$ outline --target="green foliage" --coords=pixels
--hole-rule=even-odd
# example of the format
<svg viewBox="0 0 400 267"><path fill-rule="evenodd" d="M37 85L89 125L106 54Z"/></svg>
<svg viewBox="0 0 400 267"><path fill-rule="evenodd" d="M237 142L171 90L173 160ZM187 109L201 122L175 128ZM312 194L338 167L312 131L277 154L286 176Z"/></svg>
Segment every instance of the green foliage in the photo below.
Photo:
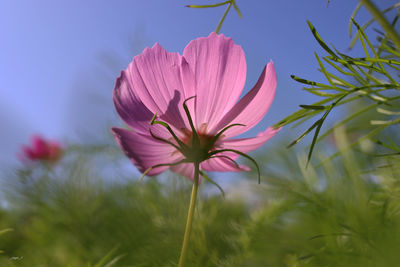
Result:
<svg viewBox="0 0 400 267"><path fill-rule="evenodd" d="M265 254L259 253L258 265L253 262L254 258L243 259L243 266L284 266L283 261L289 266L395 266L400 259L396 249L400 247L399 181L400 170L398 157L383 157L379 158L366 156L364 153L348 150L348 141L342 127L335 131L335 142L342 153L340 159L325 161L326 155L316 155L324 163L318 168L306 167L304 157L294 158L289 158L283 155L266 158L270 166L269 175L266 179L269 185L263 195L270 199L270 208L261 210L250 225L243 233L247 242L247 252L251 255L261 249ZM284 162L285 167L275 171L276 165Z"/></svg>
<svg viewBox="0 0 400 267"><path fill-rule="evenodd" d="M352 22L355 18L355 17L362 6L363 4L361 1L356 7L352 15L351 16L348 31L350 36L352 36L353 23ZM400 2L399 2L381 11L381 12L383 15L387 15L387 13L392 11L399 7L400 7ZM362 30L366 30L375 20L375 18L373 17L362 26ZM350 48L352 48L360 37L360 35L358 31L353 38L350 45ZM393 27L396 24L392 22Z"/></svg>
<svg viewBox="0 0 400 267"><path fill-rule="evenodd" d="M144 183L133 182L113 184L103 184L99 182L100 177L93 177L88 163L79 158L79 162L66 164L61 172L45 170L20 174L12 190L8 187L8 200L11 206L7 209L1 210L2 217L0 228L6 225L14 227L14 231L0 237L0 246L5 251L0 256L0 266L112 266L175 266L179 257L190 193L190 182L182 179L171 178L168 182L162 183L150 178ZM194 240L190 247L188 262L199 263L193 266L217 266L216 262L232 251L234 244L229 242L238 231L233 226L241 223L249 216L243 204L226 201L220 196L214 196L200 201L192 234Z"/></svg>
<svg viewBox="0 0 400 267"><path fill-rule="evenodd" d="M290 147L297 143L308 134L315 130L309 151L307 161L310 160L316 143L326 137L338 126L347 125L359 116L364 115L368 112L370 120L363 124L363 129L359 129L364 134L356 141L350 147L365 139L369 139L379 134L384 130L400 122L400 107L399 103L400 95L399 75L400 55L391 43L388 37L384 33L377 46L372 45L362 28L352 18L352 23L358 30L357 35L361 43L364 53L364 57L354 57L340 52L332 46L328 46L323 40L313 25L308 21L310 29L318 43L329 54L321 58L315 54L321 72L325 77L328 83L321 83L297 77L292 75L293 79L308 86L304 90L323 99L310 105L299 105L302 109L278 122L275 127L281 127L299 121L303 123L319 115L319 118L307 130L289 145ZM350 111L348 115L320 136L321 129L332 110L344 104ZM397 22L398 16L393 19L393 25Z"/></svg>
<svg viewBox="0 0 400 267"><path fill-rule="evenodd" d="M343 153L334 160L324 160L330 155L318 153L314 154L323 164L319 167L305 166L305 156L298 157L277 145L265 154L258 157L262 175L262 182L260 186L253 180L255 173L251 173L248 181L253 183L248 191L243 190L243 198L234 198L231 190L227 190L225 199L218 195L208 195L209 184L202 184L203 193L198 202L188 254L187 266L395 266L400 259L397 249L400 245L400 161L398 155L372 157L360 151L347 149L351 137L339 126L331 143L326 143L323 151L338 150ZM47 169L20 174L15 179L15 187L10 187L7 196L10 206L1 210L0 229L10 228L14 230L0 236L0 266L175 266L178 260L190 194L190 182L180 177L170 177L162 183L160 179L148 178L141 185L136 180L124 183L99 183L103 178L97 173L94 177L89 163L79 158L79 162L70 162L63 167L62 172ZM379 144L370 143L369 153L375 155L389 154L391 143Z"/></svg>
<svg viewBox="0 0 400 267"><path fill-rule="evenodd" d="M13 229L10 228L6 229L0 230L0 236L8 232L13 231L11 230ZM0 254L3 253L2 249L1 251L0 249Z"/></svg>

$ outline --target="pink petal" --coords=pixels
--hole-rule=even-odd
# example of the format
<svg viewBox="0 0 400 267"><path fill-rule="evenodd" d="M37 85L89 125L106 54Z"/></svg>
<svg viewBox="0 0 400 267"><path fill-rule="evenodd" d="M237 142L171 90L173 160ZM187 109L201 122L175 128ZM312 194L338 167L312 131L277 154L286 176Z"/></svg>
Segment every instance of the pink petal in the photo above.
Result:
<svg viewBox="0 0 400 267"><path fill-rule="evenodd" d="M137 132L147 135L152 131L156 136L168 139L171 136L164 127L157 125L150 126L150 122L154 115L141 101L135 90L134 91L135 86L131 85L131 81L132 77L130 77L127 71L122 71L120 76L117 80L113 93L114 104L119 115L129 126ZM186 72L189 68L186 62L183 62L182 70L188 75ZM178 136L180 136L180 132L172 125L170 125ZM189 85L189 81L185 81L187 82ZM188 78L184 79L188 80Z"/></svg>
<svg viewBox="0 0 400 267"><path fill-rule="evenodd" d="M238 123L246 125L245 127L237 126L229 129L224 133L225 139L242 133L248 130L257 124L266 114L274 98L275 90L277 83L275 71L272 60L270 61L264 69L257 83L220 121L215 128L214 131L218 131L230 124Z"/></svg>
<svg viewBox="0 0 400 267"><path fill-rule="evenodd" d="M225 158L211 158L201 163L201 168L204 170L208 171L227 172L235 172L248 171L251 169L250 168L244 165L239 165L239 168L231 161Z"/></svg>
<svg viewBox="0 0 400 267"><path fill-rule="evenodd" d="M33 155L32 156L36 158L40 158L43 159L47 157L48 155L48 146L45 140L40 136L35 135L31 137L32 147L32 151L31 149Z"/></svg>
<svg viewBox="0 0 400 267"><path fill-rule="evenodd" d="M26 158L31 159L31 160L36 158L35 155L35 154L30 147L23 145L22 148L23 153Z"/></svg>
<svg viewBox="0 0 400 267"><path fill-rule="evenodd" d="M210 171L227 172L234 171L232 172L248 171L251 169L244 165L240 165L239 168L232 162L230 160L222 158L213 158L205 161L200 164L200 170ZM192 181L194 181L194 167L193 163L184 163L176 166L171 166L171 171L172 171L188 178ZM201 181L201 174L199 177L199 184Z"/></svg>
<svg viewBox="0 0 400 267"><path fill-rule="evenodd" d="M226 38L223 34L219 35L212 33L207 37L199 38L190 42L185 49L183 55L188 62L195 76L196 100L196 124L199 129L205 123L210 131L221 118L224 114L230 110L239 98L244 86L246 75L246 65L244 53L241 47L234 44L231 38Z"/></svg>
<svg viewBox="0 0 400 267"><path fill-rule="evenodd" d="M61 146L58 142L52 141L53 142L49 142L48 147L48 159L54 161L58 160L62 155L62 150Z"/></svg>
<svg viewBox="0 0 400 267"><path fill-rule="evenodd" d="M149 133L150 124L153 114L141 101L138 96L133 89L129 81L130 79L126 71L122 71L119 78L117 80L114 88L113 95L114 104L118 113L123 120L133 129L138 132L145 134Z"/></svg>
<svg viewBox="0 0 400 267"><path fill-rule="evenodd" d="M157 140L150 136L134 132L119 128L112 128L112 132L120 147L131 160L134 165L143 173L149 168L158 164L175 163L182 159L182 155L173 147L163 142ZM163 167L158 167L153 169L146 174L150 176L158 174L169 168L167 165Z"/></svg>
<svg viewBox="0 0 400 267"><path fill-rule="evenodd" d="M171 168L171 172L172 171L188 178L192 181L194 181L194 167L193 163L184 163L176 166L172 166Z"/></svg>
<svg viewBox="0 0 400 267"><path fill-rule="evenodd" d="M158 113L161 119L174 126L179 129L188 126L182 104L184 100L194 95L194 88L192 83L193 75L186 61L177 53L170 53L163 49L159 44L155 44L152 48L146 48L143 53L135 57L126 71L128 80L127 87L132 91L130 95L135 95L147 107L148 111L143 117L148 118L148 113ZM133 117L136 115L128 109L127 112ZM125 106L127 107L131 104L127 102Z"/></svg>
<svg viewBox="0 0 400 267"><path fill-rule="evenodd" d="M216 144L221 148L219 149L233 149L245 153L255 150L263 145L279 131L281 129L275 129L272 127L267 128L264 132L259 133L256 137L250 138L233 139L227 140L222 140L220 144Z"/></svg>

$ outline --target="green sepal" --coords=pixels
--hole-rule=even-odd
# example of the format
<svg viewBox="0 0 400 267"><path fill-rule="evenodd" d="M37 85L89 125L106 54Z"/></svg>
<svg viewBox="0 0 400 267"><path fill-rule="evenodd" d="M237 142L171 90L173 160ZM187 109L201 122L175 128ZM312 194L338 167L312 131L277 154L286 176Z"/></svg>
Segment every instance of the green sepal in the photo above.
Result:
<svg viewBox="0 0 400 267"><path fill-rule="evenodd" d="M232 124L227 126L217 133L210 142L210 150L214 145L215 143L218 139L225 131L234 126L247 126L243 124L235 123L237 124Z"/></svg>
<svg viewBox="0 0 400 267"><path fill-rule="evenodd" d="M225 193L221 186L213 180L207 175L202 171L199 171L200 175L204 178L209 182L215 186L219 189L223 197L224 199L225 197Z"/></svg>
<svg viewBox="0 0 400 267"><path fill-rule="evenodd" d="M177 149L177 150L181 152L181 148L176 145L170 141L166 139L159 137L153 134L153 133L150 128L150 135L155 139L166 143L172 146Z"/></svg>
<svg viewBox="0 0 400 267"><path fill-rule="evenodd" d="M139 183L141 183L144 177L149 172L153 169L160 167L171 166L175 166L183 163L187 163L188 161L185 159L179 161L178 162L172 163L157 164L152 166L146 170L144 171L139 180Z"/></svg>
<svg viewBox="0 0 400 267"><path fill-rule="evenodd" d="M240 169L240 167L238 163L234 160L227 156L223 155L217 155L209 157L209 159L214 158L224 158L230 161L234 164L237 169Z"/></svg>
<svg viewBox="0 0 400 267"><path fill-rule="evenodd" d="M196 129L195 130L194 124L192 119L188 108L186 104L186 102L192 99L196 98L196 96L192 96L192 97L187 98L183 103L184 110L188 119L190 126L192 130L193 138L192 142L194 142L196 139L196 142L200 142L199 139Z"/></svg>
<svg viewBox="0 0 400 267"><path fill-rule="evenodd" d="M187 145L180 140L173 131L167 123L160 121L156 121L155 119L157 115L157 113L155 113L150 123L151 125L158 124L164 126L170 133L175 140L182 148L187 147Z"/></svg>
<svg viewBox="0 0 400 267"><path fill-rule="evenodd" d="M232 149L220 149L222 150L218 150L212 151L209 155L210 157L219 153L228 152L232 152L239 155L244 157L250 160L256 166L258 177L258 184L260 184L261 177L259 165L257 163L252 157L240 151Z"/></svg>

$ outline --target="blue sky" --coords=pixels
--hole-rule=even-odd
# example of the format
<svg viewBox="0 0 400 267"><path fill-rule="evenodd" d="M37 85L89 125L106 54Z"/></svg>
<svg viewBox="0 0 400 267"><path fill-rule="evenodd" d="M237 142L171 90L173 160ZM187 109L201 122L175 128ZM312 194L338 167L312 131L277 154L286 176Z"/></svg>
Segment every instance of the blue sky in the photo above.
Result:
<svg viewBox="0 0 400 267"><path fill-rule="evenodd" d="M133 56L141 52L143 48L158 42L169 51L182 52L188 41L213 32L226 7L210 9L192 9L183 7L188 4L216 3L208 0L173 0L165 1L113 0L76 0L62 1L40 0L8 0L0 3L0 84L0 122L2 126L0 133L0 165L13 162L20 145L28 142L28 137L35 132L47 137L70 141L88 138L94 139L109 135L107 128L110 123L117 123L111 95L115 80L121 69L126 68ZM328 7L326 0L308 0L254 1L236 0L244 15L241 20L232 9L225 22L221 31L243 47L246 55L248 70L245 91L254 85L263 67L270 59L274 60L278 78L278 85L276 99L265 119L253 130L252 135L276 122L297 109L299 104L309 104L315 99L301 90L302 86L289 78L291 74L310 79L324 81L318 71L313 52L321 50L307 27L306 20L311 20L327 43L333 43L340 51L346 51L350 40L347 33L347 27L350 16L358 1L354 0L331 0ZM364 23L369 16L366 11L359 13L358 20ZM395 1L379 0L379 5L386 8Z"/></svg>

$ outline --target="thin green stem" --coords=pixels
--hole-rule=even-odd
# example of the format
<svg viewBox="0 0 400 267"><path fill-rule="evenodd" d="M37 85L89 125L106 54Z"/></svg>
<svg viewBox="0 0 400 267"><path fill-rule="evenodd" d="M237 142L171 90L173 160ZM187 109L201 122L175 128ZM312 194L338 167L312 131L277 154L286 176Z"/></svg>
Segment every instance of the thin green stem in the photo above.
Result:
<svg viewBox="0 0 400 267"><path fill-rule="evenodd" d="M400 51L400 37L384 16L383 13L378 10L378 9L372 1L368 0L360 0L362 4L366 7L376 20L382 27L387 33L389 37L394 43L399 51Z"/></svg>
<svg viewBox="0 0 400 267"><path fill-rule="evenodd" d="M232 5L232 3L230 3L227 7L223 15L223 16L220 21L215 31L215 33L217 33L218 34L226 17Z"/></svg>
<svg viewBox="0 0 400 267"><path fill-rule="evenodd" d="M192 221L194 213L196 202L198 188L199 182L199 163L195 161L194 166L194 183L192 188L192 192L190 202L188 213L187 221L185 230L181 253L179 262L178 267L183 267L184 265L185 260L188 248L188 244L189 242L192 224Z"/></svg>
<svg viewBox="0 0 400 267"><path fill-rule="evenodd" d="M185 7L196 8L211 8L221 6L227 4L231 2L231 0L229 0L227 1L215 4L205 5L188 5Z"/></svg>

